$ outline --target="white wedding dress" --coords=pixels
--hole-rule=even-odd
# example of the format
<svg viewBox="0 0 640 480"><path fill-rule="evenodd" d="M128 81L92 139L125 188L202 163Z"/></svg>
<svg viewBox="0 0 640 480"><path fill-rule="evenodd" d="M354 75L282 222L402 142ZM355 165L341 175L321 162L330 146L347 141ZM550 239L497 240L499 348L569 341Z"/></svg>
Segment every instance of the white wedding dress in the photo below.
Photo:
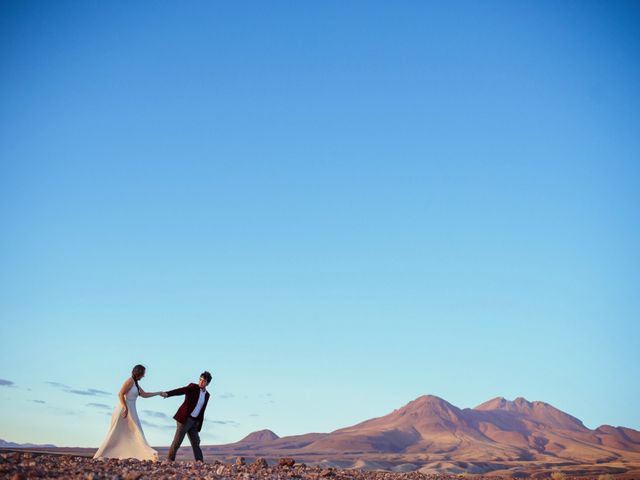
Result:
<svg viewBox="0 0 640 480"><path fill-rule="evenodd" d="M123 406L119 403L114 409L111 420L111 425L108 433L105 439L93 458L95 459L108 458L116 458L120 459L131 458L135 458L139 460L158 460L158 452L149 445L145 437L136 409L136 401L139 395L137 388L134 383L125 395L125 399L128 409L128 414L126 418L122 418Z"/></svg>

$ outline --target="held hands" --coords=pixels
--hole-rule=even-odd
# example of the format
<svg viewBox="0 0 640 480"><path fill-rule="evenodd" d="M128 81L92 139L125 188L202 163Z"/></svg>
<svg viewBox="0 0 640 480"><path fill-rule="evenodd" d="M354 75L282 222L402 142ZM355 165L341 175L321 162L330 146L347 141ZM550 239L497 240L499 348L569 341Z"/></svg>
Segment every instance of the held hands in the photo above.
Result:
<svg viewBox="0 0 640 480"><path fill-rule="evenodd" d="M163 398L167 398L168 396L169 395L165 392L160 392L160 394Z"/></svg>

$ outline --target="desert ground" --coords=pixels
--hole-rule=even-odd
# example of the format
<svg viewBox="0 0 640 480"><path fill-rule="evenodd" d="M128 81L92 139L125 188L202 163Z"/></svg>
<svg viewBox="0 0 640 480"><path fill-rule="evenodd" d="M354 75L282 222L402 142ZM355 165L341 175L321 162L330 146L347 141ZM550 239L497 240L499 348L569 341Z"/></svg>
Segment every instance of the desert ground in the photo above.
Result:
<svg viewBox="0 0 640 480"><path fill-rule="evenodd" d="M232 464L215 460L202 463L186 461L169 462L165 460L157 462L132 460L94 460L88 456L22 451L0 451L0 478L16 480L37 479L102 480L139 480L150 479L171 480L202 479L275 480L291 478L305 480L450 480L463 478L486 479L496 480L500 478L531 478L535 479L554 478L571 478L587 480L606 480L613 478L623 480L640 479L640 474L628 473L614 476L604 475L585 475L565 476L556 472L540 472L525 476L515 476L452 475L414 471L410 472L391 472L379 470L347 469L298 463L292 458L281 458L272 463L263 458L258 458L248 463L244 457L238 457Z"/></svg>

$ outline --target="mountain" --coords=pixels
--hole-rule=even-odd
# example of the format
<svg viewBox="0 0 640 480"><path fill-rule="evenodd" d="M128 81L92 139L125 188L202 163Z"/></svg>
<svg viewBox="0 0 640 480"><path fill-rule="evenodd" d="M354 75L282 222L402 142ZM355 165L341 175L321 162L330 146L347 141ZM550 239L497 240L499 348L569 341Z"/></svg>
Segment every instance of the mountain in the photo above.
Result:
<svg viewBox="0 0 640 480"><path fill-rule="evenodd" d="M519 397L512 401L499 396L473 408L460 408L435 395L423 395L388 414L327 433L315 433L280 438L269 430L256 431L235 444L207 446L204 451L212 455L229 455L293 456L300 461L345 467L395 470L399 471L418 470L424 473L485 473L526 476L558 469L570 474L588 475L606 473L640 472L640 432L629 428L604 425L594 430L589 429L578 419L545 402L532 401Z"/></svg>
<svg viewBox="0 0 640 480"><path fill-rule="evenodd" d="M547 403L538 401L530 402L523 397L519 397L512 401L507 400L502 397L497 397L474 408L473 410L483 412L509 412L507 413L497 413L503 417L527 419L556 428L577 431L584 431L586 428L581 421L574 417L563 412Z"/></svg>
<svg viewBox="0 0 640 480"><path fill-rule="evenodd" d="M420 397L401 408L385 416L365 421L355 425L337 430L305 447L306 451L333 453L358 453L363 452L374 453L384 452L391 453L429 451L446 451L454 447L463 438L480 439L481 435L468 423L463 411L442 399L431 394Z"/></svg>
<svg viewBox="0 0 640 480"><path fill-rule="evenodd" d="M0 438L0 448L8 448L12 449L23 448L27 449L40 448L56 448L56 446L52 444L38 444L26 443L22 444L13 442L6 441Z"/></svg>
<svg viewBox="0 0 640 480"><path fill-rule="evenodd" d="M268 429L264 429L259 431L253 432L248 435L239 442L237 443L254 444L258 444L280 438L272 431Z"/></svg>

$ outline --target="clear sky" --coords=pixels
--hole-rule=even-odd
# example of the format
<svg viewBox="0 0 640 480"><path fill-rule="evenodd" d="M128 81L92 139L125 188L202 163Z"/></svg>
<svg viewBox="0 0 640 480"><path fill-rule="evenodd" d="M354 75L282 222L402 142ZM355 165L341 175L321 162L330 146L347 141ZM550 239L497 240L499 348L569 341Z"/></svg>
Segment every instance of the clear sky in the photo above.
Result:
<svg viewBox="0 0 640 480"><path fill-rule="evenodd" d="M257 429L270 428L280 435L332 430L387 413L422 394L436 394L461 407L472 407L496 395L546 401L582 419L591 429L605 423L640 428L640 294L640 5L636 2L551 1L423 2L265 1L247 2L74 2L4 1L0 7L0 439L98 447L106 433L117 390L137 362L148 366L147 391L185 386L207 368L215 374L203 442L232 442ZM151 444L169 445L179 398L140 400L137 405Z"/></svg>

